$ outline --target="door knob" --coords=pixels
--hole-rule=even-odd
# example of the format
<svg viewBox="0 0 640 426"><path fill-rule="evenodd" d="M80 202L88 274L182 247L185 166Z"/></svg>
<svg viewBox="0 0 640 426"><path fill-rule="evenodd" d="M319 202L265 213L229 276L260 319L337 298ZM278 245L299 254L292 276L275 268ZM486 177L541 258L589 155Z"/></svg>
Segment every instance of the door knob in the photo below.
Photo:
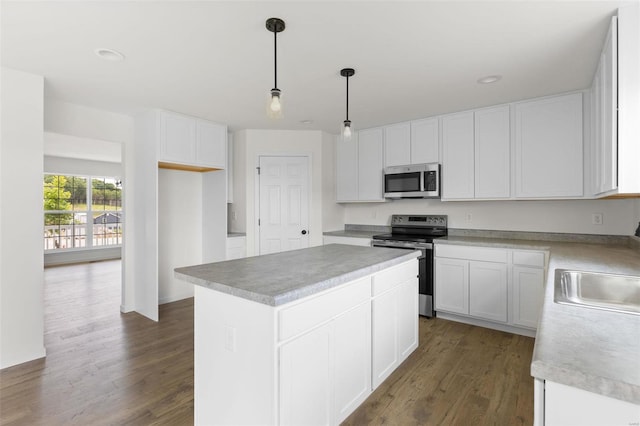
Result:
<svg viewBox="0 0 640 426"><path fill-rule="evenodd" d="M306 230L302 230L301 233L302 235L306 235L307 233L307 231Z"/></svg>

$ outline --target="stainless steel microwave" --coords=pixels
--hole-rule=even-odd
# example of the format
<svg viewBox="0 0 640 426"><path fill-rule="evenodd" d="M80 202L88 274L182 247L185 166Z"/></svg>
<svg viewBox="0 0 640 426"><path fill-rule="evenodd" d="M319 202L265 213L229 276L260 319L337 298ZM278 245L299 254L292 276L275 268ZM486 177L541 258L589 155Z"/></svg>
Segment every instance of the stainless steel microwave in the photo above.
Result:
<svg viewBox="0 0 640 426"><path fill-rule="evenodd" d="M419 164L386 167L384 170L384 194L385 198L393 199L408 198L440 198L440 164L436 163L425 163Z"/></svg>

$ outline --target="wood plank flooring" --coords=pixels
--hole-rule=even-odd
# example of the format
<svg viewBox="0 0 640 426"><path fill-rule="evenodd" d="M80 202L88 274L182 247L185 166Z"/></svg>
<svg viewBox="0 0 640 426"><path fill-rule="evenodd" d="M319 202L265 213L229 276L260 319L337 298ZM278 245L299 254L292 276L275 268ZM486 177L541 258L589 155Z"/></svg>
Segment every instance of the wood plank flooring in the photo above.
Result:
<svg viewBox="0 0 640 426"><path fill-rule="evenodd" d="M48 358L34 361L0 371L0 425L193 425L193 298L160 306L160 322L155 323L135 313L120 314L120 261L109 261L45 269L45 341ZM531 425L533 421L533 379L528 375L534 339L438 319L420 318L420 347L374 393L364 404L345 421L343 425L389 424L396 425Z"/></svg>

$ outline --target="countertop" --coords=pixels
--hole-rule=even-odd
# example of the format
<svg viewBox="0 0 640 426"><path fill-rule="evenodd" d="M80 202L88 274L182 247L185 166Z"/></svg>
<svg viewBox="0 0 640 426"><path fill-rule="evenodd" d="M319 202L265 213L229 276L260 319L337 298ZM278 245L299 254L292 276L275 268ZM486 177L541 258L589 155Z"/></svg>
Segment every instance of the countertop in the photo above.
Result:
<svg viewBox="0 0 640 426"><path fill-rule="evenodd" d="M234 232L228 232L227 234L227 238L241 237L245 237L246 235L246 233Z"/></svg>
<svg viewBox="0 0 640 426"><path fill-rule="evenodd" d="M291 302L418 257L420 253L416 251L411 251L365 247L337 244L321 246L297 250L175 269L175 276L191 283L267 305L276 306Z"/></svg>
<svg viewBox="0 0 640 426"><path fill-rule="evenodd" d="M599 310L583 307L557 304L553 301L555 268L640 276L640 250L630 244L601 244L574 242L517 240L499 238L450 237L435 240L435 244L453 244L540 250L549 251L549 261L544 300L538 326L530 373L537 378L552 381L640 405L640 316Z"/></svg>
<svg viewBox="0 0 640 426"><path fill-rule="evenodd" d="M324 237L325 236L347 237L354 238L360 238L371 239L374 235L378 235L384 233L379 231L354 230L340 230L336 231L323 232Z"/></svg>

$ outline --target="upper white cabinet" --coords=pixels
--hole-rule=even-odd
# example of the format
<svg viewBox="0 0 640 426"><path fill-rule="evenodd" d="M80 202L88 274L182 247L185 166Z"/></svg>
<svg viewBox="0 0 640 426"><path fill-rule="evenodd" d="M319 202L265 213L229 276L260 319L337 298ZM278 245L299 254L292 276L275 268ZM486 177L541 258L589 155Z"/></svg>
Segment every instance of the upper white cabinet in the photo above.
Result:
<svg viewBox="0 0 640 426"><path fill-rule="evenodd" d="M345 140L341 137L336 138L336 197L338 202L351 201L359 201L358 190L358 133L354 131L351 140Z"/></svg>
<svg viewBox="0 0 640 426"><path fill-rule="evenodd" d="M226 126L179 114L165 111L158 112L160 119L160 135L158 161L168 163L189 166L223 169L226 167L226 156L227 130Z"/></svg>
<svg viewBox="0 0 640 426"><path fill-rule="evenodd" d="M233 135L230 133L228 133L227 138L227 165L226 169L227 177L227 203L233 203L233 193L234 189L233 180Z"/></svg>
<svg viewBox="0 0 640 426"><path fill-rule="evenodd" d="M445 116L442 118L443 184L443 200L465 199L490 199L510 197L510 110L508 105L494 107Z"/></svg>
<svg viewBox="0 0 640 426"><path fill-rule="evenodd" d="M475 198L510 198L510 192L510 109L508 105L474 111L475 131L475 180L474 184L475 192Z"/></svg>
<svg viewBox="0 0 640 426"><path fill-rule="evenodd" d="M416 120L411 122L411 164L430 163L435 163L439 162L439 118L428 118L430 119Z"/></svg>
<svg viewBox="0 0 640 426"><path fill-rule="evenodd" d="M514 140L515 160L515 194L517 198L579 197L583 196L583 116L582 93L577 93L523 102L515 104L515 136Z"/></svg>
<svg viewBox="0 0 640 426"><path fill-rule="evenodd" d="M637 142L640 131L640 89L640 6L636 4L619 8L617 17L612 17L610 27L605 41L591 89L591 162L590 179L585 179L591 186L593 194L598 197L640 195L640 170L637 166L637 160L640 156L640 146Z"/></svg>
<svg viewBox="0 0 640 426"><path fill-rule="evenodd" d="M411 164L411 124L407 122L384 127L384 167Z"/></svg>
<svg viewBox="0 0 640 426"><path fill-rule="evenodd" d="M383 201L383 128L366 129L358 132L358 199L361 201Z"/></svg>
<svg viewBox="0 0 640 426"><path fill-rule="evenodd" d="M469 199L474 197L474 112L466 112L442 117L442 150L443 154L442 175L442 199Z"/></svg>

